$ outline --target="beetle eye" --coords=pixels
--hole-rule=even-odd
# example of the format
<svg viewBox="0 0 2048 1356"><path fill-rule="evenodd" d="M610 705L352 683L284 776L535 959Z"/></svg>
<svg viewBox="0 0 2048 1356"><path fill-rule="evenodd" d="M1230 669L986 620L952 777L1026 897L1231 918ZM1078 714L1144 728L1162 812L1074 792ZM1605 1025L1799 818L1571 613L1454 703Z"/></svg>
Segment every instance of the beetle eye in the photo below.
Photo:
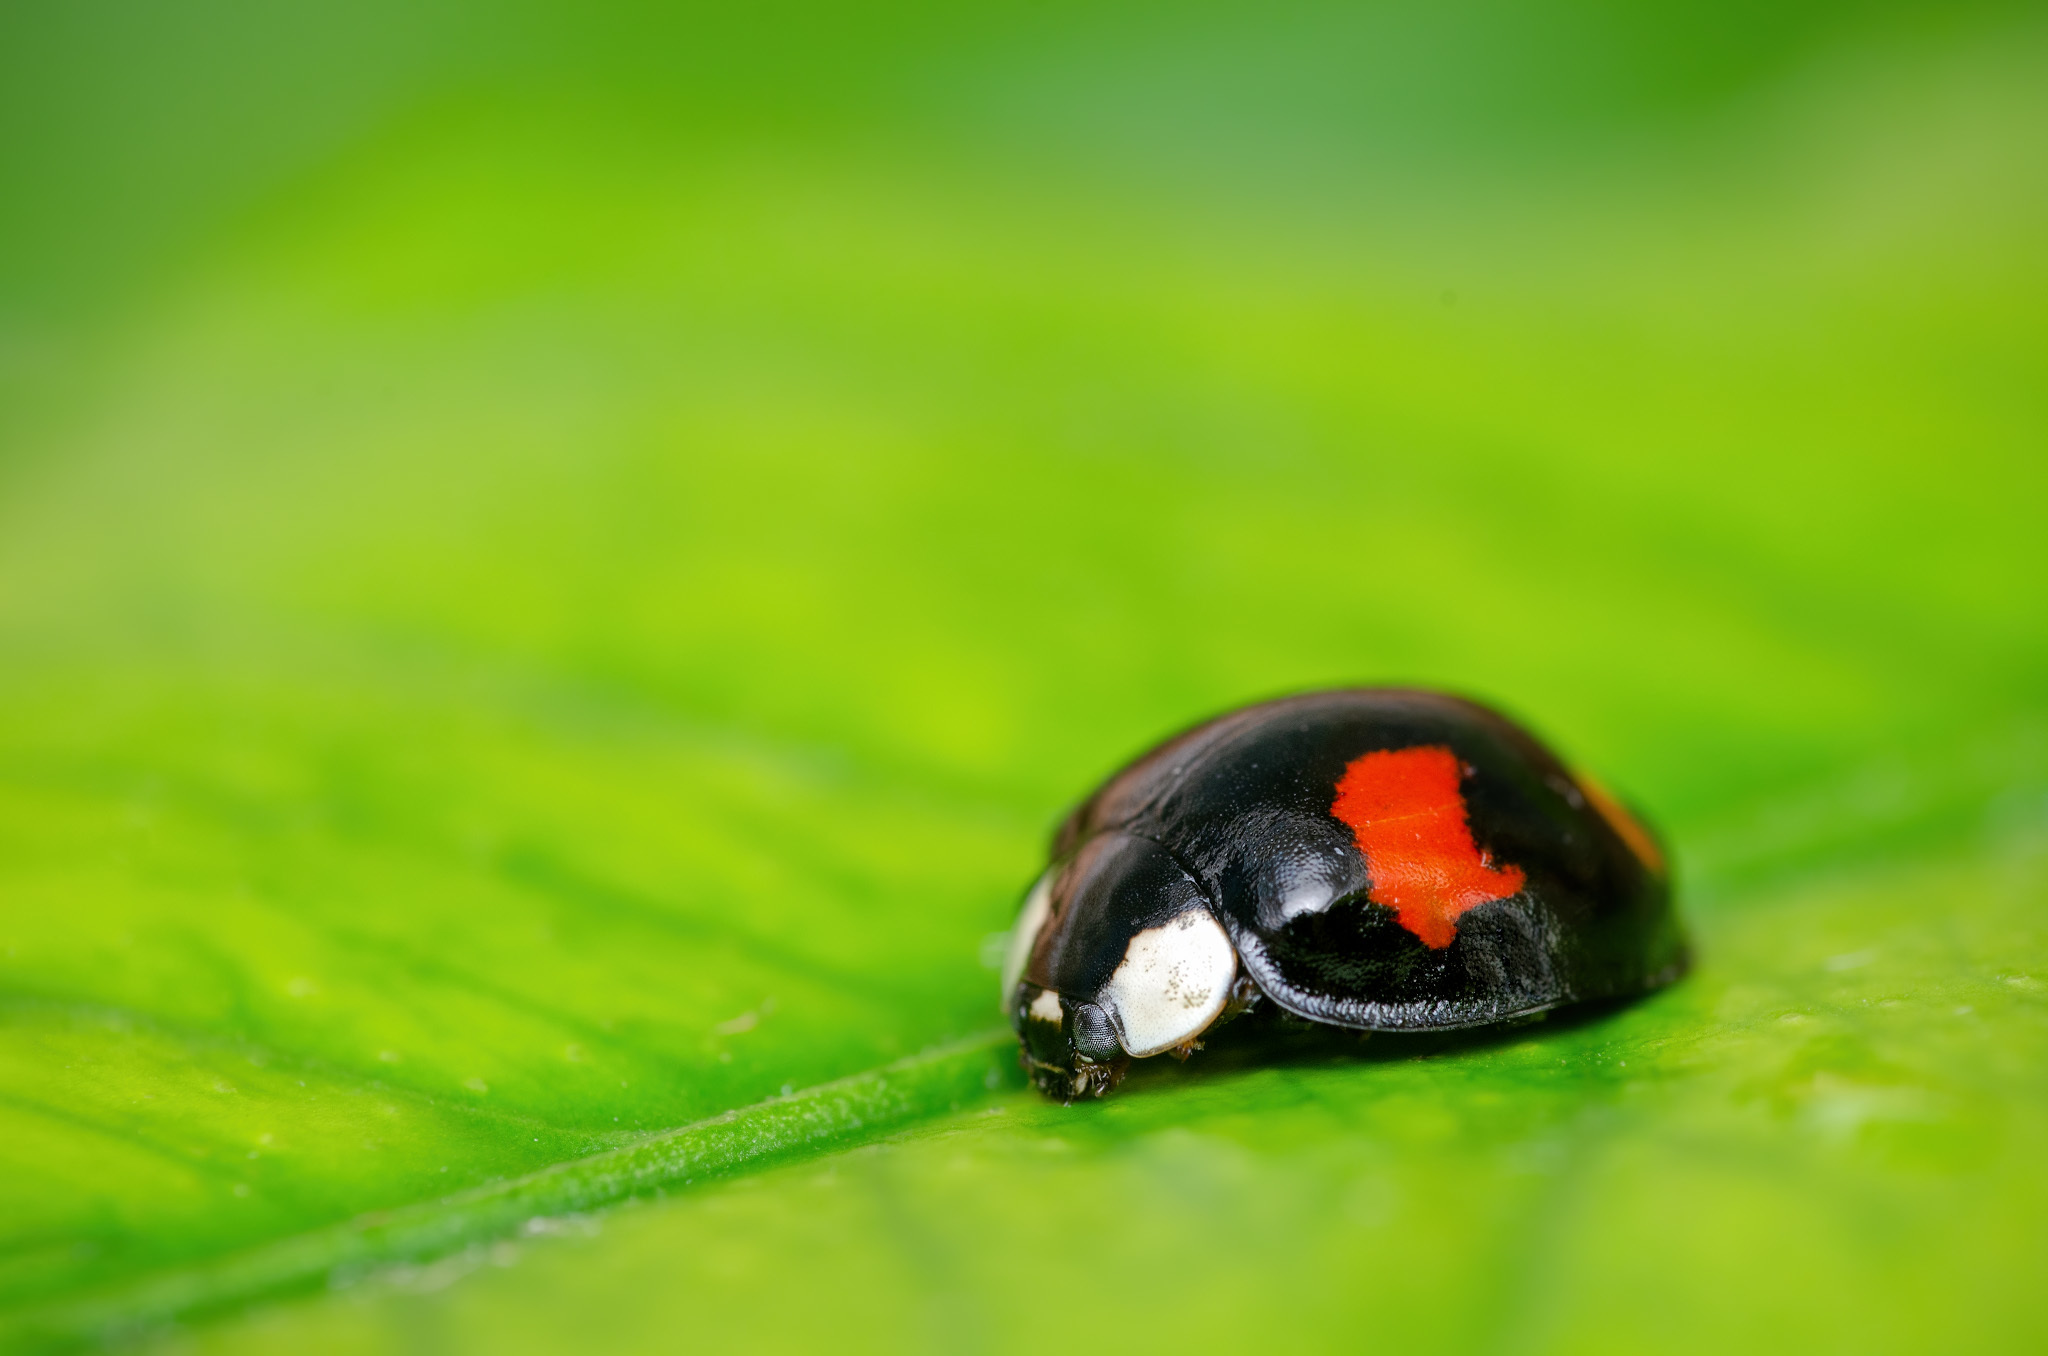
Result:
<svg viewBox="0 0 2048 1356"><path fill-rule="evenodd" d="M1115 1059L1120 1053L1119 1042L1109 1018L1103 1008L1092 1002L1077 1005L1073 1013L1071 1029L1071 1042L1077 1054L1098 1061Z"/></svg>

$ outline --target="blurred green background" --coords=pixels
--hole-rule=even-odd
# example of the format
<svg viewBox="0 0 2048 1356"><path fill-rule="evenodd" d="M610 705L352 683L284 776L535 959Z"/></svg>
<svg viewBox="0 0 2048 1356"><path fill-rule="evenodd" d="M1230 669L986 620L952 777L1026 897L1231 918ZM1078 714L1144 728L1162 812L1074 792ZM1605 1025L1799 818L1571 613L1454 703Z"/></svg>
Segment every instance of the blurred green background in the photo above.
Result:
<svg viewBox="0 0 2048 1356"><path fill-rule="evenodd" d="M1034 1350L1074 1347L1524 1352L2031 1349L2048 1325L2048 17L2038 5L1379 4L626 7L85 2L0 8L0 1344L27 1351L109 1340L167 1350ZM418 1205L988 1032L997 1022L989 957L1064 807L1157 736L1242 701L1321 684L1442 684L1502 704L1642 805L1673 843L1702 963L1686 984L1620 1014L1466 1048L1149 1070L1111 1101L1063 1110L1008 1081L781 1153L772 1167L418 1257L266 1304L207 1270L372 1211Z"/></svg>

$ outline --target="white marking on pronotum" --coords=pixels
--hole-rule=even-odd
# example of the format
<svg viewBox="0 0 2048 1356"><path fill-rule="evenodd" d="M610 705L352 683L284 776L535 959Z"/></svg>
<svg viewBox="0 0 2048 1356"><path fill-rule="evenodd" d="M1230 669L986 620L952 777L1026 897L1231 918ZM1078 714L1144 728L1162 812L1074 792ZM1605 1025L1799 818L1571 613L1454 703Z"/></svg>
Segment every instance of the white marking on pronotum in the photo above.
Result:
<svg viewBox="0 0 2048 1356"><path fill-rule="evenodd" d="M1028 1010L1030 1016L1035 1019L1058 1025L1062 1022L1062 1010L1058 994L1051 990L1042 990L1031 1004Z"/></svg>
<svg viewBox="0 0 2048 1356"><path fill-rule="evenodd" d="M1048 870L1034 885L1027 896L1010 936L1001 973L1002 1001L1006 1008L1014 1001L1016 989L1050 909L1050 895L1054 871Z"/></svg>
<svg viewBox="0 0 2048 1356"><path fill-rule="evenodd" d="M1097 999L1116 1021L1124 1049L1135 1058L1155 1055L1196 1037L1215 1019L1226 1003L1235 974L1237 957L1225 931L1205 909L1194 908L1165 924L1139 932L1130 940L1124 958Z"/></svg>

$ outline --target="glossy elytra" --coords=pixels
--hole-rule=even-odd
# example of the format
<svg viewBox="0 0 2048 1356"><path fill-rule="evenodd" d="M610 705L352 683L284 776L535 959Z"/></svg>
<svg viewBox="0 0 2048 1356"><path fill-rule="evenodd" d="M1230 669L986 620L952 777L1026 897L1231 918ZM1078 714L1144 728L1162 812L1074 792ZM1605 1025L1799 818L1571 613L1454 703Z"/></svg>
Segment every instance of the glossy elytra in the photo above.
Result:
<svg viewBox="0 0 2048 1356"><path fill-rule="evenodd" d="M1511 721L1473 702L1417 690L1352 690L1304 695L1252 706L1201 725L1136 759L1072 813L1056 834L1050 866L1029 893L1013 935L1002 987L1026 1066L1045 1091L1066 1099L1109 1091L1134 1059L1171 1052L1184 1058L1215 1023L1267 1002L1301 1020L1361 1030L1436 1031L1507 1022L1572 1003L1641 993L1675 979L1685 960L1660 848L1639 821Z"/></svg>

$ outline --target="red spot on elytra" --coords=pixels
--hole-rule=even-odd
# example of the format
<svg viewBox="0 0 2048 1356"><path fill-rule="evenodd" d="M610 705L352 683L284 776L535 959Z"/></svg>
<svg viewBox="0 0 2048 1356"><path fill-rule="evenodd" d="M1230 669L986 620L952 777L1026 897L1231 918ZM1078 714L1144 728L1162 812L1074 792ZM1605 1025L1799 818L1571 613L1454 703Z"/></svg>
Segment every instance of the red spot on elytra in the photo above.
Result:
<svg viewBox="0 0 2048 1356"><path fill-rule="evenodd" d="M1423 746L1367 753L1351 762L1338 782L1331 814L1353 830L1370 878L1369 900L1395 910L1399 922L1432 949L1447 947L1456 937L1456 918L1474 906L1516 894L1525 885L1525 872L1513 865L1498 867L1473 842L1460 785L1464 767L1447 746Z"/></svg>

